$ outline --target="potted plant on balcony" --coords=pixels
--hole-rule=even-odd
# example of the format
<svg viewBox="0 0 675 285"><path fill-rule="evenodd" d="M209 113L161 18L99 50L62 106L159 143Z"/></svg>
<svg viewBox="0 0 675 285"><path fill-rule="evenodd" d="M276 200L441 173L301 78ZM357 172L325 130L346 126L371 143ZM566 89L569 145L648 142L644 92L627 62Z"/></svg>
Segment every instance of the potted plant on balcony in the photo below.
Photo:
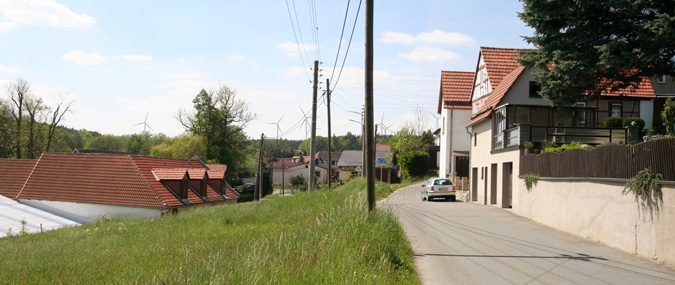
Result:
<svg viewBox="0 0 675 285"><path fill-rule="evenodd" d="M534 151L534 143L530 141L527 141L523 143L523 147L525 151L525 155L529 154L533 153L532 154L536 153Z"/></svg>

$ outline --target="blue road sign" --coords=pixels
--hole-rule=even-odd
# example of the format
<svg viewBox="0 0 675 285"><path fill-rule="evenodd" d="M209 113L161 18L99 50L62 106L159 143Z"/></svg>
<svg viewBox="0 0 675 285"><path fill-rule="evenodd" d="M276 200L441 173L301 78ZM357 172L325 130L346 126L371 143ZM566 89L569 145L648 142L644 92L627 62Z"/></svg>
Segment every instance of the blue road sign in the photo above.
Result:
<svg viewBox="0 0 675 285"><path fill-rule="evenodd" d="M386 158L377 158L377 163L380 164L385 164L386 162Z"/></svg>

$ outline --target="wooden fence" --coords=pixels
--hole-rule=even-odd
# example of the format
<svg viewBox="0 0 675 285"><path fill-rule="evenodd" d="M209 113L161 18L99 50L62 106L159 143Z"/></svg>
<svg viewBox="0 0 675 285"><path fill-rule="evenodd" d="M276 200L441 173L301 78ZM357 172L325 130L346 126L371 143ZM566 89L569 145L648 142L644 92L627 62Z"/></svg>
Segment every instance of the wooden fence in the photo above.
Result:
<svg viewBox="0 0 675 285"><path fill-rule="evenodd" d="M526 155L521 158L520 169L520 174L536 173L543 177L581 177L630 178L645 168L650 168L653 172L662 174L665 181L675 181L675 138L654 140L633 145L610 145L602 146L589 150L577 149L565 151L561 153L547 152L537 155Z"/></svg>

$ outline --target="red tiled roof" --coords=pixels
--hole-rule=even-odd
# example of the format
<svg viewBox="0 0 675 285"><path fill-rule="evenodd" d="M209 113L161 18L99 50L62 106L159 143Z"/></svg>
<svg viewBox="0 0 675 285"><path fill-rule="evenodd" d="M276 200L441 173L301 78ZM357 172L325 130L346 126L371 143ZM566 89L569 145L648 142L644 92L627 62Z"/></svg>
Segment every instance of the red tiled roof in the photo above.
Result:
<svg viewBox="0 0 675 285"><path fill-rule="evenodd" d="M25 199L59 201L151 207L160 208L166 205L134 164L129 155L103 154L44 153L36 164L34 170L21 191L17 196L18 199Z"/></svg>
<svg viewBox="0 0 675 285"><path fill-rule="evenodd" d="M446 71L442 71L439 95L438 113L440 114L442 108L448 109L450 108L467 109L471 109L471 94L473 87L475 72Z"/></svg>
<svg viewBox="0 0 675 285"><path fill-rule="evenodd" d="M152 157L136 156L131 156L132 160L156 192L160 198L167 206L171 207L184 205L184 203L180 200L159 181L156 180L152 170L156 168L181 168L184 170L190 168L203 168L204 166L196 160L183 160ZM188 201L195 203L204 202L192 191L188 191Z"/></svg>
<svg viewBox="0 0 675 285"><path fill-rule="evenodd" d="M638 84L637 88L632 87L632 86L613 92L606 91L601 94L601 96L622 96L631 97L652 98L656 98L656 96L653 87L649 78L643 78L641 82Z"/></svg>
<svg viewBox="0 0 675 285"><path fill-rule="evenodd" d="M500 84L504 77L510 73L520 65L515 59L520 56L518 52L526 49L499 48L489 47L480 47L480 53L483 57L487 71L488 77L491 85L494 89Z"/></svg>
<svg viewBox="0 0 675 285"><path fill-rule="evenodd" d="M189 175L186 177L187 170L184 168L154 168L150 170L154 173L154 174L157 179L161 181L164 180L182 180L185 178L189 179L192 177Z"/></svg>
<svg viewBox="0 0 675 285"><path fill-rule="evenodd" d="M190 179L199 180L204 179L204 175L205 176L207 170L204 168L190 168L188 169L187 169Z"/></svg>
<svg viewBox="0 0 675 285"><path fill-rule="evenodd" d="M210 170L207 170L209 178L212 179L226 179L226 176L227 166L222 164L207 164L208 169Z"/></svg>
<svg viewBox="0 0 675 285"><path fill-rule="evenodd" d="M37 160L2 159L1 159L0 160L0 195L13 199L20 191L35 166Z"/></svg>
<svg viewBox="0 0 675 285"><path fill-rule="evenodd" d="M390 146L388 145L376 144L376 151L390 151Z"/></svg>
<svg viewBox="0 0 675 285"><path fill-rule="evenodd" d="M519 66L510 73L503 78L502 83L494 89L492 93L488 95L484 105L482 105L478 114L471 118L469 125L471 125L482 119L490 115L497 106L508 91L525 69L525 66Z"/></svg>

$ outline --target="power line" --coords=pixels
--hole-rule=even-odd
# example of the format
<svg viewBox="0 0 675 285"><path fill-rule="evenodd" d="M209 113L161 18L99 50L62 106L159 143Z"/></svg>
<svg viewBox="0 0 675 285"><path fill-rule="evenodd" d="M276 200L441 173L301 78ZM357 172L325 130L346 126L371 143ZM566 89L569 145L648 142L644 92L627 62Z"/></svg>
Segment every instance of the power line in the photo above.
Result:
<svg viewBox="0 0 675 285"><path fill-rule="evenodd" d="M360 0L353 26L349 41L347 47L344 58L343 57L343 62L341 66L340 71L336 80L335 80L333 85L336 86L341 76L348 53L350 48L358 18L360 11L362 0Z"/></svg>
<svg viewBox="0 0 675 285"><path fill-rule="evenodd" d="M335 70L339 56L342 43L343 39L344 32L346 25L346 21L348 17L348 13L350 4L350 0L348 0L348 1L344 18L339 42L338 43L338 47L333 67L332 73L330 79L330 81L332 81L335 73Z"/></svg>
<svg viewBox="0 0 675 285"><path fill-rule="evenodd" d="M300 55L303 66L303 70L304 70L309 81L311 81L310 77L307 71L307 66L305 63L305 58L303 58L302 53L300 49L300 44L298 41L297 32L296 34L295 26L288 2L288 0L286 0L286 4L288 12L289 18L291 22L296 43L298 50L299 55ZM297 19L297 13L296 15L296 21ZM303 49L304 47L304 42L303 44ZM306 55L306 50L305 53Z"/></svg>
<svg viewBox="0 0 675 285"><path fill-rule="evenodd" d="M310 9L310 16L312 21L312 25L313 35L315 46L315 53L316 59L320 61L321 63L320 45L318 29L318 20L316 12L316 5L315 0L311 0L309 1Z"/></svg>

